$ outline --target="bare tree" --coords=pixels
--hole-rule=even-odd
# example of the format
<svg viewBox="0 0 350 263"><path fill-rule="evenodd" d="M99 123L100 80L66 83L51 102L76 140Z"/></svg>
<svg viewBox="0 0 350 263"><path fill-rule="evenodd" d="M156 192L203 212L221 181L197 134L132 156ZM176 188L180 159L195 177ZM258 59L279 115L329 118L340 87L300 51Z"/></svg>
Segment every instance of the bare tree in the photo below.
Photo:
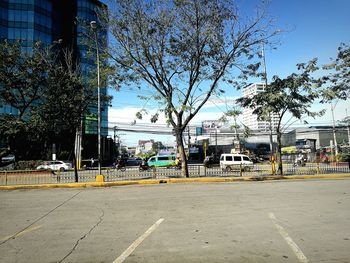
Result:
<svg viewBox="0 0 350 263"><path fill-rule="evenodd" d="M220 95L225 91L220 86L225 82L234 85L241 78L246 78L249 73L255 73L259 66L255 59L258 54L259 43L266 42L279 31L272 28L271 20L266 15L265 8L257 9L254 18L245 17L240 15L234 1L226 0L152 0L148 1L136 0L117 0L114 7L110 7L109 13L102 16L101 21L105 19L113 36L111 50L111 56L116 63L117 68L116 77L120 86L127 84L152 90L152 98L159 103L159 110L150 120L156 122L160 113L164 113L169 124L173 128L182 162L182 175L188 177L188 169L182 136L186 127L212 95ZM142 111L137 116L142 118Z"/></svg>

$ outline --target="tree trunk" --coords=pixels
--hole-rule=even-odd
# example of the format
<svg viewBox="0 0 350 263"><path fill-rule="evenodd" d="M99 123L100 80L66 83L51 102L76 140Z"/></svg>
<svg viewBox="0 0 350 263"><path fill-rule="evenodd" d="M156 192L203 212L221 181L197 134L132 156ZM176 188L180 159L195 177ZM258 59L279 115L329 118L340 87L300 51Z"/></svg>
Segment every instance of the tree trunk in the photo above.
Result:
<svg viewBox="0 0 350 263"><path fill-rule="evenodd" d="M183 132L182 130L178 130L176 133L176 138L178 154L180 156L181 160L181 172L183 177L189 177L188 168L187 159L184 147L183 138L182 139Z"/></svg>
<svg viewBox="0 0 350 263"><path fill-rule="evenodd" d="M78 182L78 176L77 165L77 161L75 153L75 151L73 151L73 158L74 168L75 182Z"/></svg>
<svg viewBox="0 0 350 263"><path fill-rule="evenodd" d="M278 170L281 176L283 175L283 171L282 156L282 148L281 137L282 135L280 131L277 131L277 135L278 151L278 159L277 157L278 163Z"/></svg>

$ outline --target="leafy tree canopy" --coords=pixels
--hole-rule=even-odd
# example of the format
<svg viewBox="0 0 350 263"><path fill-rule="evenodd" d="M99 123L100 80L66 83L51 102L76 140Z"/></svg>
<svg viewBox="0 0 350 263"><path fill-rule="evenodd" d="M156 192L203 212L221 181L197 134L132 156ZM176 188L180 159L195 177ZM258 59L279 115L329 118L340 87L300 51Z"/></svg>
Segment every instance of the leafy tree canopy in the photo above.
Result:
<svg viewBox="0 0 350 263"><path fill-rule="evenodd" d="M0 136L16 155L18 159L48 158L52 143L56 142L59 150L61 144L72 148L75 130L79 126L83 113L87 112L89 106L94 99L94 89L86 83L81 76L79 68L72 59L72 54L66 50L56 54L52 47L45 47L38 43L33 46L31 53L22 52L20 42L11 43L5 42L0 43L0 100L3 105L9 105L18 110L18 114L0 114Z"/></svg>
<svg viewBox="0 0 350 263"><path fill-rule="evenodd" d="M331 63L323 66L322 69L326 70L326 74L317 80L318 87L322 87L321 96L322 99L321 102L328 102L337 99L346 100L350 98L350 48L348 44L341 43L338 49L337 57L331 61Z"/></svg>
<svg viewBox="0 0 350 263"><path fill-rule="evenodd" d="M285 78L273 77L273 81L266 87L264 91L250 97L242 97L236 101L243 107L249 107L253 109L253 113L257 115L260 120L269 120L272 114L278 117L278 123L276 128L279 159L279 169L281 174L283 174L281 154L282 142L281 144L282 124L282 120L286 113L290 113L294 117L300 120L305 116L310 116L312 117L321 116L325 111L314 112L310 109L318 94L314 85L314 80L311 74L318 69L316 58L307 63L302 63L297 65L301 73L293 73Z"/></svg>
<svg viewBox="0 0 350 263"><path fill-rule="evenodd" d="M19 42L11 43L5 41L0 44L0 100L4 106L4 104L9 105L18 110L19 118L23 118L30 109L41 97L44 89L45 88L46 72L48 66L47 61L42 59L42 55L40 51L41 47L39 43L34 46L32 54L26 53L21 51L21 46Z"/></svg>

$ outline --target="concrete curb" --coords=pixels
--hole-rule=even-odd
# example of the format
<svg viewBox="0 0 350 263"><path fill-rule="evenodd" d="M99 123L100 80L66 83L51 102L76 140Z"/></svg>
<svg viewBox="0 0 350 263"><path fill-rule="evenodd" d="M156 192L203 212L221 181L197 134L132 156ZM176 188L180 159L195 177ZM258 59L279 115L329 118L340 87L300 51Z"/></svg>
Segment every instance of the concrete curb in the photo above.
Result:
<svg viewBox="0 0 350 263"><path fill-rule="evenodd" d="M8 190L31 189L61 188L76 188L99 187L108 187L130 185L147 185L151 184L172 183L211 183L249 181L261 181L278 180L301 179L326 179L345 178L349 178L350 174L328 174L324 175L306 175L298 176L300 175L284 176L268 176L260 177L262 176L252 177L217 177L195 178L183 178L161 179L140 180L111 182L95 182L77 183L55 184L46 184L26 185L22 185L0 186L0 190Z"/></svg>

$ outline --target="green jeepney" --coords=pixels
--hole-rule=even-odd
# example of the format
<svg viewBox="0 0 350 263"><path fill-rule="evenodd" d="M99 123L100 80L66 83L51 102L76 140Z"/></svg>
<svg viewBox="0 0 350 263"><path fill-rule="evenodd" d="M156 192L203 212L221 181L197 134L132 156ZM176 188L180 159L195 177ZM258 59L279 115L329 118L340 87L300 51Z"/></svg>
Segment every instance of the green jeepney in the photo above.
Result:
<svg viewBox="0 0 350 263"><path fill-rule="evenodd" d="M152 156L148 161L148 166L153 167L168 167L175 166L176 164L176 155L155 155L157 156Z"/></svg>

